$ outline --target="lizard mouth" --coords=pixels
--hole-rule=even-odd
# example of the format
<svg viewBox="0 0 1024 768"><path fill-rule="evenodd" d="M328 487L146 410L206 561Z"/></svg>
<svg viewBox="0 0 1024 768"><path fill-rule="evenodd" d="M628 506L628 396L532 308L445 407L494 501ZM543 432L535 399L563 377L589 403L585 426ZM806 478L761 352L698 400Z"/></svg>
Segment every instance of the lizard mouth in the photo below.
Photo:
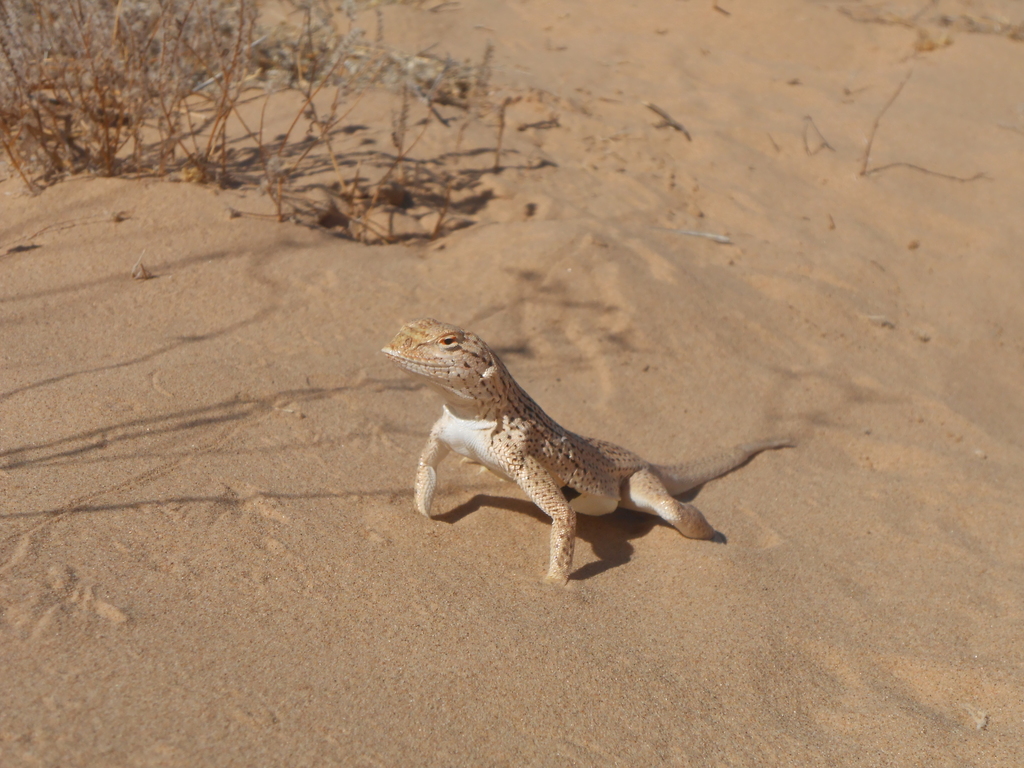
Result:
<svg viewBox="0 0 1024 768"><path fill-rule="evenodd" d="M410 358L388 347L384 347L381 351L397 364L406 368L419 368L438 369L448 367L446 363L442 361L423 361Z"/></svg>

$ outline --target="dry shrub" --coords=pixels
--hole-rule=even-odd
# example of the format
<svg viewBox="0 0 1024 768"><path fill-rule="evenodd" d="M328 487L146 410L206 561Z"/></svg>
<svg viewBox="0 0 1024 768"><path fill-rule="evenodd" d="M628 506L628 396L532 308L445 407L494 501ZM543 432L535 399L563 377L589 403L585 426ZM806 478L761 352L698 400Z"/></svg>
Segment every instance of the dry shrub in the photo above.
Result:
<svg viewBox="0 0 1024 768"><path fill-rule="evenodd" d="M252 2L207 0L8 0L0 3L0 140L11 164L30 188L82 170L109 176L152 169L162 174L179 144L195 167L204 169L212 162L224 160L226 123L250 66L256 11ZM215 107L199 126L193 121L186 101L197 91ZM184 136L204 134L204 145L183 146Z"/></svg>
<svg viewBox="0 0 1024 768"><path fill-rule="evenodd" d="M432 125L448 126L454 118L441 117L437 105L456 107L466 116L453 137L457 149L467 121L481 116L486 100L490 46L479 66L385 47L380 0L329 2L325 0L290 0L295 20L258 32L255 0L0 0L0 146L14 170L32 191L72 174L86 172L107 176L180 172L183 180L258 187L272 199L277 219L299 219L336 227L363 241L392 241L391 229L370 221L377 209L408 207L409 194L404 166L408 153ZM395 154L361 160L352 179L343 179L341 159L332 143L363 91L379 86L391 89L400 101L391 128ZM247 122L239 108L249 87L262 89L263 109L273 93L286 90L302 95L288 130L269 141L264 135L263 114ZM337 181L333 198L312 200L303 178L330 165ZM452 181L434 178L431 198L443 212L432 234L440 233ZM371 43L355 24L358 13L371 6L377 11L377 40ZM423 114L411 136L412 109Z"/></svg>
<svg viewBox="0 0 1024 768"><path fill-rule="evenodd" d="M256 63L268 94L281 88L299 92L305 97L286 131L269 141L264 134L263 113L258 124L235 110L236 117L257 148L262 175L258 186L273 202L277 219L314 223L365 242L388 242L420 236L432 238L444 233L454 179L447 173L429 173L420 161L411 175L406 172L410 153L431 128L446 131L457 153L468 121L480 118L489 107L487 96L492 48L488 45L480 64L399 51L382 44L383 18L377 10L377 42L368 41L363 30L353 25L360 6L350 2L342 8L349 26L345 35L339 31L345 19L338 19L330 4L316 0L293 3L301 13L300 24L281 23L255 46ZM396 95L390 137L394 153L358 151L356 160L338 152L333 138L348 132L345 125L367 88L384 87ZM394 232L394 222L414 206L434 208L436 223L420 235ZM454 116L442 117L438 106L454 107L463 116L457 128L453 128ZM325 183L321 176L329 171L334 180Z"/></svg>

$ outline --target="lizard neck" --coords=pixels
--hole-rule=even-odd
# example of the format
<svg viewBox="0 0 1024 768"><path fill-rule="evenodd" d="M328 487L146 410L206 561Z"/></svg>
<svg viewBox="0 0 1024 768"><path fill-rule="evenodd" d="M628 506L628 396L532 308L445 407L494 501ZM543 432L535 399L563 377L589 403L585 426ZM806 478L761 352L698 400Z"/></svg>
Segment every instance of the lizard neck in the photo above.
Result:
<svg viewBox="0 0 1024 768"><path fill-rule="evenodd" d="M429 376L415 370L409 371L419 377L441 396L448 411L460 420L493 422L499 430L510 423L524 421L530 424L532 428L554 433L562 431L518 384L500 360L495 357L482 373L466 378L464 368L454 367L443 375L435 374Z"/></svg>
<svg viewBox="0 0 1024 768"><path fill-rule="evenodd" d="M445 408L458 418L465 420L484 421L498 421L500 417L500 410L495 404L475 399L464 399L448 391L443 391Z"/></svg>
<svg viewBox="0 0 1024 768"><path fill-rule="evenodd" d="M500 421L511 389L519 388L501 362L497 362L488 367L485 371L470 378L464 377L462 369L456 368L444 375L427 376L419 374L428 385L442 396L446 407L452 414L461 419L477 421L481 420Z"/></svg>

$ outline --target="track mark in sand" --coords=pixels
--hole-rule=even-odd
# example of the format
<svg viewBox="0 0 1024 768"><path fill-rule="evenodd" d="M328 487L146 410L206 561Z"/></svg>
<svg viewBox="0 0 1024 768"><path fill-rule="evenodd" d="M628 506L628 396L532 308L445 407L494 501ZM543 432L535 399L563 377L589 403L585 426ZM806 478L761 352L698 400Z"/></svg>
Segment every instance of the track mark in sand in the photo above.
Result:
<svg viewBox="0 0 1024 768"><path fill-rule="evenodd" d="M264 731L278 725L279 719L274 711L256 696L248 695L237 689L232 689L225 696L225 700L221 702L221 710L230 720L257 731Z"/></svg>
<svg viewBox="0 0 1024 768"><path fill-rule="evenodd" d="M785 543L785 538L766 522L762 516L746 506L738 506L738 510L754 524L754 531L748 546L755 549L770 549Z"/></svg>
<svg viewBox="0 0 1024 768"><path fill-rule="evenodd" d="M632 347L637 330L633 321L635 310L623 292L619 264L614 261L602 261L598 259L590 262L588 279L597 290L600 300L596 308L585 316L575 313L567 318L564 325L564 335L583 355L596 375L599 386L601 404L606 406L617 390L615 382L619 374L613 372L611 362L619 351ZM587 249L594 240L588 235L581 243L581 250Z"/></svg>
<svg viewBox="0 0 1024 768"><path fill-rule="evenodd" d="M219 505L223 509L213 524L225 526L224 536L241 536L251 549L249 555L244 558L246 576L260 593L265 593L267 586L286 587L307 595L314 592L314 582L302 557L294 552L289 538L294 530L303 528L300 520L298 525L284 511L284 505L272 494L252 485L243 483L233 486L226 484Z"/></svg>
<svg viewBox="0 0 1024 768"><path fill-rule="evenodd" d="M393 540L389 537L372 528L366 528L364 532L364 536L372 545L389 546L393 544Z"/></svg>
<svg viewBox="0 0 1024 768"><path fill-rule="evenodd" d="M603 749L593 741L588 741L569 739L565 739L560 742L566 752L581 764L592 766L613 766L619 764L616 756Z"/></svg>
<svg viewBox="0 0 1024 768"><path fill-rule="evenodd" d="M35 530L42 526L38 525L21 536L5 562L0 567L0 576L2 576L25 558L31 547L31 535Z"/></svg>
<svg viewBox="0 0 1024 768"><path fill-rule="evenodd" d="M139 754L138 765L145 767L160 768L177 765L188 765L189 761L182 749L168 742L157 741L145 747Z"/></svg>
<svg viewBox="0 0 1024 768"><path fill-rule="evenodd" d="M92 503L114 493L138 489L174 472L194 461L196 457L216 450L241 430L242 424L237 422L223 428L219 434L197 447L194 452L144 472L131 476L120 482L70 500L62 506L46 513L43 519L23 533L10 537L0 544L0 548L4 548L12 541L17 540L10 552L0 563L0 576L12 570L15 566L24 561L31 549L33 537L48 527ZM266 409L263 413L258 415L258 420L268 417L269 409Z"/></svg>
<svg viewBox="0 0 1024 768"><path fill-rule="evenodd" d="M401 451L401 448L397 442L389 436L386 430L376 423L372 423L368 425L367 431L369 439L367 447L369 450L378 451L386 453Z"/></svg>
<svg viewBox="0 0 1024 768"><path fill-rule="evenodd" d="M62 603L55 603L43 611L41 615L35 620L29 635L30 641L36 641L42 638L49 630L54 618L62 608Z"/></svg>
<svg viewBox="0 0 1024 768"><path fill-rule="evenodd" d="M230 491L239 498L243 510L250 513L256 514L266 519L288 526L292 525L292 520L283 510L283 504L270 493L262 490L255 486L247 484L242 484L237 489L229 487Z"/></svg>
<svg viewBox="0 0 1024 768"><path fill-rule="evenodd" d="M128 622L128 615L112 604L95 597L95 588L92 584L82 586L76 589L69 595L68 600L72 605L78 605L82 610L89 611L102 618L114 624L120 625Z"/></svg>
<svg viewBox="0 0 1024 768"><path fill-rule="evenodd" d="M301 586L301 591L307 595L313 593L313 582L303 561L279 540L271 536L266 536L262 543L263 548L268 554L281 561L285 566L295 577Z"/></svg>
<svg viewBox="0 0 1024 768"><path fill-rule="evenodd" d="M63 565L49 567L46 574L33 578L22 578L0 583L0 609L2 609L3 623L24 639L38 640L55 631L61 615L80 621L95 616L117 626L127 624L130 616L122 609L96 595L97 585L81 581L70 567Z"/></svg>
<svg viewBox="0 0 1024 768"><path fill-rule="evenodd" d="M153 372L151 380L153 388L159 393L169 398L173 399L174 395L167 391L161 386L159 381L160 371L158 370Z"/></svg>
<svg viewBox="0 0 1024 768"><path fill-rule="evenodd" d="M676 284L676 269L670 260L636 238L623 238L619 240L634 253L646 262L653 277L657 280L671 284Z"/></svg>
<svg viewBox="0 0 1024 768"><path fill-rule="evenodd" d="M969 704L965 703L961 705L968 714L975 727L976 730L986 730L989 723L989 717L988 713Z"/></svg>
<svg viewBox="0 0 1024 768"><path fill-rule="evenodd" d="M280 503L273 499L262 496L256 496L244 502L245 508L267 519L286 525L291 525L291 518L282 512Z"/></svg>
<svg viewBox="0 0 1024 768"><path fill-rule="evenodd" d="M577 319L569 319L564 328L565 335L584 355L597 379L602 403L606 403L615 390L610 367L607 356L601 349L599 337L594 335L592 326L587 323L582 323Z"/></svg>

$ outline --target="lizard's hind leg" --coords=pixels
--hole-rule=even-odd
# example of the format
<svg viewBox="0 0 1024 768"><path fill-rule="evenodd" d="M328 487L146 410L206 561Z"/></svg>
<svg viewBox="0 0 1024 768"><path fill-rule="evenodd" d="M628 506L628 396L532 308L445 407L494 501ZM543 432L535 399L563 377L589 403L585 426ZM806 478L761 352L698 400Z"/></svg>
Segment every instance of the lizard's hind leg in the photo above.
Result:
<svg viewBox="0 0 1024 768"><path fill-rule="evenodd" d="M702 513L694 506L681 502L671 496L657 476L649 469L641 469L629 477L624 484L621 505L625 508L657 515L674 526L687 538L709 540L714 537L715 532Z"/></svg>

